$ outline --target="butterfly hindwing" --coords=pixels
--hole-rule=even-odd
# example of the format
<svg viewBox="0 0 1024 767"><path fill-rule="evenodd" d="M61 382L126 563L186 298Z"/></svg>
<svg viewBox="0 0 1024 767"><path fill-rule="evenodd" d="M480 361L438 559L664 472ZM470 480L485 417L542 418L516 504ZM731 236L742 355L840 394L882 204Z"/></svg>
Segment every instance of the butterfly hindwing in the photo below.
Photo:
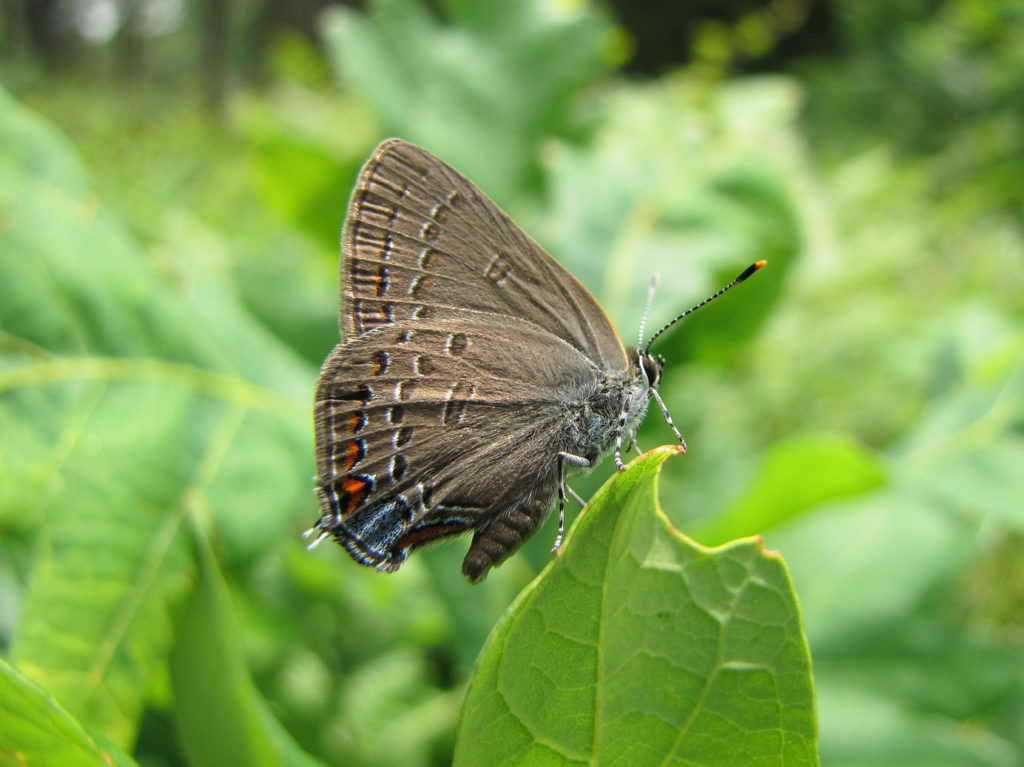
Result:
<svg viewBox="0 0 1024 767"><path fill-rule="evenodd" d="M554 459L559 449L559 419L565 416L561 401L593 387L598 369L570 344L521 319L468 311L458 312L456 323L441 309L437 317L379 326L338 346L323 366L316 394L315 421L322 531L333 533L357 560L387 570L397 568L409 550L432 540L480 528L527 501L543 496L544 511L549 508L557 480ZM530 476L530 498L525 498L522 476Z"/></svg>

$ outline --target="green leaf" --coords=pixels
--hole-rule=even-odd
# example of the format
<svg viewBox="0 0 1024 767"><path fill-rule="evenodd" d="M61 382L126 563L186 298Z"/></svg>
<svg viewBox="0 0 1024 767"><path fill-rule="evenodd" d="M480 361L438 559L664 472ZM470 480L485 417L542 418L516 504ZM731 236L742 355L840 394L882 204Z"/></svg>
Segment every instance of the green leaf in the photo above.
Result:
<svg viewBox="0 0 1024 767"><path fill-rule="evenodd" d="M611 25L593 6L583 5L555 13L540 10L540 0L497 0L487 3L446 2L448 24L441 24L421 3L410 0L384 0L371 4L367 14L336 6L325 16L324 37L345 86L365 100L379 117L384 131L423 145L469 176L499 202L508 202L523 186L533 162L536 145L543 136L564 132L572 96L582 87L594 81L608 68L601 51L605 39L611 34Z"/></svg>
<svg viewBox="0 0 1024 767"><path fill-rule="evenodd" d="M167 449L188 440L190 417L209 418L214 414L173 387L94 384L91 408L73 415L66 438L75 446L60 466L55 489L40 502L49 512L30 586L11 649L11 659L35 679L44 683L74 715L124 748L131 744L151 677L170 641L169 606L184 588L190 566L180 525L188 508L180 496L187 491L191 460L187 452ZM2 404L12 408L32 398L9 394ZM48 393L60 397L66 387L49 387Z"/></svg>
<svg viewBox="0 0 1024 767"><path fill-rule="evenodd" d="M230 765L314 767L319 763L300 749L266 708L249 676L226 585L211 551L200 536L198 543L199 582L186 603L176 629L175 641L170 658L179 734L192 767Z"/></svg>
<svg viewBox="0 0 1024 767"><path fill-rule="evenodd" d="M556 764L761 764L818 765L814 703L809 656L789 575L779 555L764 551L758 538L739 541L718 549L703 548L673 530L655 503L657 469L677 449L661 448L639 458L598 492L574 526L559 557L517 599L486 644L467 693L456 746L455 765Z"/></svg>
<svg viewBox="0 0 1024 767"><path fill-rule="evenodd" d="M815 680L820 705L825 685L838 692L862 692L897 701L924 716L943 718L949 723L967 721L976 711L987 710L999 718L999 706L1006 706L1003 715L1012 717L1021 673L1024 673L1024 655L1014 646L979 632L973 635L960 631L957 623L938 612L946 603L945 594L940 591L912 606L905 615L863 623L819 649L815 642ZM843 726L834 726L821 740L822 748L831 739L851 738L858 725L851 721ZM943 669L943 675L935 675L935 669ZM820 707L821 717L827 712Z"/></svg>
<svg viewBox="0 0 1024 767"><path fill-rule="evenodd" d="M908 613L926 593L961 569L977 549L978 523L945 513L916 497L885 488L862 497L835 502L799 518L769 534L770 545L786 553L789 569L800 593L804 626L817 656L823 649L868 625L886 624Z"/></svg>
<svg viewBox="0 0 1024 767"><path fill-rule="evenodd" d="M707 544L717 545L739 537L767 531L826 502L863 493L882 484L886 478L882 462L846 435L805 435L775 445L768 451L756 476L742 497L706 527L695 532L693 537Z"/></svg>
<svg viewBox="0 0 1024 767"><path fill-rule="evenodd" d="M908 435L893 461L900 485L930 500L940 508L988 519L1024 532L1024 471L1024 439L1020 425L1024 419L1024 340L1017 335L1003 344L983 362L973 376L934 400L922 419Z"/></svg>
<svg viewBox="0 0 1024 767"><path fill-rule="evenodd" d="M77 767L81 765L109 767L113 765L128 767L135 763L110 745L100 747L56 701L36 684L27 679L5 661L0 660L0 765L30 765L34 767Z"/></svg>
<svg viewBox="0 0 1024 767"><path fill-rule="evenodd" d="M259 141L254 153L254 171L264 203L284 220L310 233L326 248L333 252L337 247L340 228L340 217L345 209L350 188L358 168L358 163L344 164L324 147L294 137L276 136Z"/></svg>
<svg viewBox="0 0 1024 767"><path fill-rule="evenodd" d="M1020 764L1019 751L1013 744L978 727L966 726L964 722L915 711L892 699L891 695L866 693L831 681L821 685L819 697L823 735L821 749L824 762L834 767L1016 767Z"/></svg>
<svg viewBox="0 0 1024 767"><path fill-rule="evenodd" d="M0 97L0 137L14 137L20 144L0 143L0 211L0 328L0 519L36 534L30 581L9 653L24 674L43 684L86 728L125 749L133 744L148 695L163 674L172 637L173 608L186 592L194 568L186 519L218 534L228 557L243 558L279 539L291 527L290 511L309 501L308 393L314 370L299 362L248 315L209 259L215 245L172 253L157 265L112 215L76 179L85 177L75 156L15 103Z"/></svg>

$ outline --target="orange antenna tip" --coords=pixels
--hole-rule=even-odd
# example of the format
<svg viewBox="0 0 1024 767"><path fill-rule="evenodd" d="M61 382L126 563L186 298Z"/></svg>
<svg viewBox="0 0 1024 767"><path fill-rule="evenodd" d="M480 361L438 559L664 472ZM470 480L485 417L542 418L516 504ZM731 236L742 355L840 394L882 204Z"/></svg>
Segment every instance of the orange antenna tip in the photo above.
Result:
<svg viewBox="0 0 1024 767"><path fill-rule="evenodd" d="M762 267L766 265L767 261L761 260L752 264L739 275L726 289L730 288L734 285L742 282L745 280Z"/></svg>

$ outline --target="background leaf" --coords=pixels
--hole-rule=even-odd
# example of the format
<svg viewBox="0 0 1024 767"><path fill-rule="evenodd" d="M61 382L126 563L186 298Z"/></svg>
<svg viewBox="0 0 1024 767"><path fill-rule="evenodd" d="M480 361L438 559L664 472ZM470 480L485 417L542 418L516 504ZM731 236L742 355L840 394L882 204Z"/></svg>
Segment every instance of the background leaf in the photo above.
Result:
<svg viewBox="0 0 1024 767"><path fill-rule="evenodd" d="M386 0L373 4L367 16L339 6L326 17L325 32L331 43L329 50L346 85L373 106L385 134L398 135L425 146L467 174L499 203L509 201L514 191L528 181L534 148L542 136L566 130L566 116L573 94L595 80L608 67L601 54L602 40L611 30L599 8L583 6L564 14L545 13L539 0L490 2L485 8L456 0L444 4L453 25L442 25L422 4L408 0Z"/></svg>
<svg viewBox="0 0 1024 767"><path fill-rule="evenodd" d="M763 465L742 498L707 525L694 531L695 537L710 544L719 544L760 531L769 530L825 503L873 489L884 483L885 471L880 460L843 436L807 435L774 445L765 455Z"/></svg>
<svg viewBox="0 0 1024 767"><path fill-rule="evenodd" d="M129 767L135 763L115 748L105 745L101 747L86 733L76 721L37 686L4 661L0 659L0 713L4 723L0 730L0 762L6 765L25 764L40 767L79 767L79 765Z"/></svg>
<svg viewBox="0 0 1024 767"><path fill-rule="evenodd" d="M143 707L171 643L171 608L187 588L192 574L186 519L197 517L203 530L221 524L226 544L238 556L286 530L287 518L262 516L242 530L229 522L240 515L252 518L249 496L227 491L237 483L264 498L291 498L305 490L306 441L293 416L304 411L287 393L306 391L311 373L262 331L224 294L211 291L217 280L197 262L187 265L201 273L160 274L128 234L81 186L63 181L81 176L75 161L46 130L32 131L32 120L7 98L0 105L0 135L35 145L52 163L43 166L18 150L0 197L6 216L0 244L7 257L0 261L3 337L0 410L6 425L0 445L9 472L3 513L19 527L38 531L32 578L11 648L11 660L55 695L73 714L123 748L133 744ZM258 471L266 452L259 445L281 445L273 471Z"/></svg>
<svg viewBox="0 0 1024 767"><path fill-rule="evenodd" d="M248 676L237 628L233 621L229 596L215 560L208 548L198 550L198 586L183 607L170 657L170 667L183 746L191 764L199 766L234 764L257 765L288 765L292 767L316 767L317 761L303 753L270 713Z"/></svg>

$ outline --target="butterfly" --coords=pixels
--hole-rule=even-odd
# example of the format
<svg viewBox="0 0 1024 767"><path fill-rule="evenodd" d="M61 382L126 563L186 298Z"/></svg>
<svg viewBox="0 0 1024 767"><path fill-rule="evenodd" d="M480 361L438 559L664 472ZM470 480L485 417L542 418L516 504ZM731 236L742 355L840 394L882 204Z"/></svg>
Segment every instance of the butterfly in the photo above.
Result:
<svg viewBox="0 0 1024 767"><path fill-rule="evenodd" d="M651 399L655 399L676 436L683 441L657 391L664 364L644 347L625 347L607 315L587 289L525 233L471 181L426 150L395 137L380 143L360 171L349 203L342 235L340 325L342 340L324 361L315 391L314 424L320 518L308 533L318 542L331 536L359 563L386 572L396 571L413 551L427 544L473 532L461 571L474 584L511 555L538 529L558 502L560 524L555 549L563 536L567 473L591 470L611 451L620 470L622 444L631 445ZM700 306L745 279L764 263L760 261Z"/></svg>

